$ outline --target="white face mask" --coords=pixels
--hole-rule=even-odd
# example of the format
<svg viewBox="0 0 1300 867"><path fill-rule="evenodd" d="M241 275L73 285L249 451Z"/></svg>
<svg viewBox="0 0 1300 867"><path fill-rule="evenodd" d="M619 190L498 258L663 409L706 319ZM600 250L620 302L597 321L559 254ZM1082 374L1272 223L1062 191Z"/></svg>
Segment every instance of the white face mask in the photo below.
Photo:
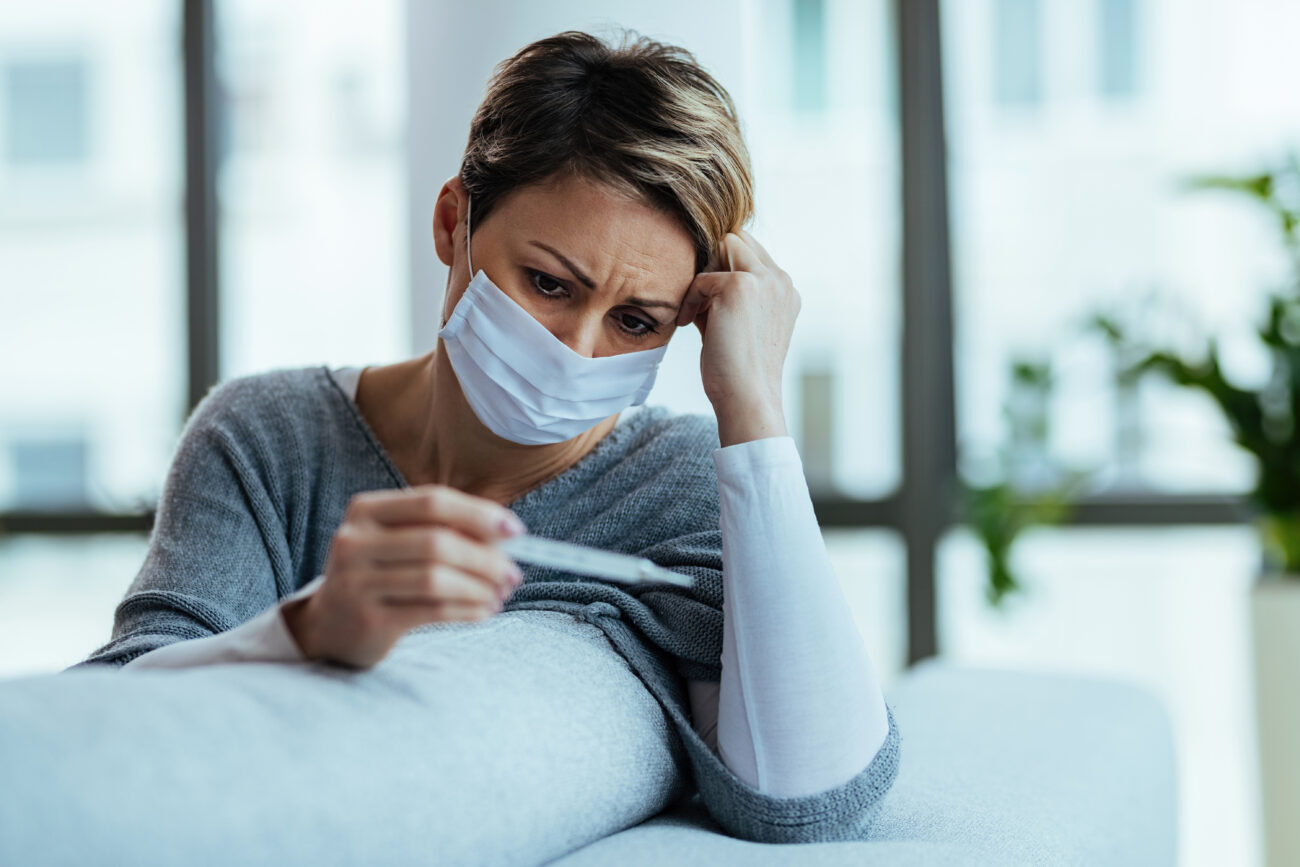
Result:
<svg viewBox="0 0 1300 867"><path fill-rule="evenodd" d="M595 426L600 421L631 406L643 404L651 389L667 346L592 359L575 352L499 288L481 270L475 275L468 246L471 201L467 215L467 258L472 279L439 334L468 403L485 426L504 439L529 446L566 441Z"/></svg>

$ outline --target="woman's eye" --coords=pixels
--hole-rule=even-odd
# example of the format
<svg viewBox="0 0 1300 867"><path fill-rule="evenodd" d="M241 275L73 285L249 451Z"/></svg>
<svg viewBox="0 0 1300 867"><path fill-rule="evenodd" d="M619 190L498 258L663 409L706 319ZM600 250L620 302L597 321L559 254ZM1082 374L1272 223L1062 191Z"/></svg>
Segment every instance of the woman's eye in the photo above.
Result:
<svg viewBox="0 0 1300 867"><path fill-rule="evenodd" d="M566 296L567 290L565 284L545 273L531 269L526 269L529 282L538 294L548 298L558 299ZM658 332L654 322L647 321L637 316L625 312L616 314L614 318L622 332L632 338L642 338Z"/></svg>
<svg viewBox="0 0 1300 867"><path fill-rule="evenodd" d="M657 332L657 330L652 324L629 314L625 313L620 315L621 323L626 332L632 336L641 337Z"/></svg>
<svg viewBox="0 0 1300 867"><path fill-rule="evenodd" d="M542 272L534 271L530 271L530 280L535 288L543 295L553 297L559 294L558 290L563 290L565 286L557 280Z"/></svg>

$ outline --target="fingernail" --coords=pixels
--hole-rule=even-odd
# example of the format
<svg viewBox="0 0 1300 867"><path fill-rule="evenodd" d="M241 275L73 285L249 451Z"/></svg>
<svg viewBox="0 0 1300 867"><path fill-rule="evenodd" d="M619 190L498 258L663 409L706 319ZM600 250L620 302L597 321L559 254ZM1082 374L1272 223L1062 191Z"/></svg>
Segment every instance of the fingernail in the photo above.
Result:
<svg viewBox="0 0 1300 867"><path fill-rule="evenodd" d="M528 530L518 517L512 514L502 518L498 524L499 529L504 533L511 536L523 534Z"/></svg>
<svg viewBox="0 0 1300 867"><path fill-rule="evenodd" d="M523 582L524 578L523 574L520 568L517 566L512 566L508 574L509 579L517 586Z"/></svg>

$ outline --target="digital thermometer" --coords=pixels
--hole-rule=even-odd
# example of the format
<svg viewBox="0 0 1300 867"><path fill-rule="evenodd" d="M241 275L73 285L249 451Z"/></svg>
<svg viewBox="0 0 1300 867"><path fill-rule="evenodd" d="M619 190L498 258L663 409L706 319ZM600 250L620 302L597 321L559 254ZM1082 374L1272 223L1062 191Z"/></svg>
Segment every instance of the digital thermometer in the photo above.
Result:
<svg viewBox="0 0 1300 867"><path fill-rule="evenodd" d="M695 586L692 578L659 566L648 559L525 534L509 538L497 543L498 547L515 559L564 571L628 583L663 582L685 587Z"/></svg>

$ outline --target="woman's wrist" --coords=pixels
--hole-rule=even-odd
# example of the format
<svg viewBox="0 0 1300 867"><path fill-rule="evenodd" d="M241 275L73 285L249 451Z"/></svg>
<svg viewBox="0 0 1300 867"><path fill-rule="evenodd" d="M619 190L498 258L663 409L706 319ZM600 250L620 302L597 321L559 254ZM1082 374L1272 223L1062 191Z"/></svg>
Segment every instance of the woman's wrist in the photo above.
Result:
<svg viewBox="0 0 1300 867"><path fill-rule="evenodd" d="M754 440L789 435L779 396L765 400L747 399L715 403L714 406L718 424L720 446L724 447Z"/></svg>
<svg viewBox="0 0 1300 867"><path fill-rule="evenodd" d="M287 601L281 604L281 616L292 640L306 660L313 660L317 657L311 637L309 613L309 603L313 597L309 595L300 598Z"/></svg>

